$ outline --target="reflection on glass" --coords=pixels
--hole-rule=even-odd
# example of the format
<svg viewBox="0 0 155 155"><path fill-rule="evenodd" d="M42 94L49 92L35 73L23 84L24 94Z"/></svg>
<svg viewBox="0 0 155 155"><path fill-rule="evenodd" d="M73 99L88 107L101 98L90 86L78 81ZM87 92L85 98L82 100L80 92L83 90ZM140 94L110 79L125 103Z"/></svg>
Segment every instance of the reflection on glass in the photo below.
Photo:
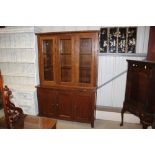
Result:
<svg viewBox="0 0 155 155"><path fill-rule="evenodd" d="M60 50L61 66L61 81L64 82L71 82L72 69L71 64L72 64L71 61L71 40L69 39L61 39L60 42Z"/></svg>
<svg viewBox="0 0 155 155"><path fill-rule="evenodd" d="M82 39L84 38L80 39L80 51L79 55L80 53L79 58L80 59L79 61L80 65L79 63L79 81L82 83L90 83L91 81L91 69L92 53L92 39L88 38L86 38Z"/></svg>
<svg viewBox="0 0 155 155"><path fill-rule="evenodd" d="M53 81L54 80L53 75L53 41L51 40L44 40L43 43L43 55L44 71L44 80L51 81Z"/></svg>

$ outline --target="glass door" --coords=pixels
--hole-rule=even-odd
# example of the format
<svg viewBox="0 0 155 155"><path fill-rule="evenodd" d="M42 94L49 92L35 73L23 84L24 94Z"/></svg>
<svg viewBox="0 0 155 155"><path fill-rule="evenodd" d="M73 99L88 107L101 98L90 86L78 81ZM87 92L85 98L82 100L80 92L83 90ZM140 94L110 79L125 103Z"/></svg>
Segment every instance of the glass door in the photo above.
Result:
<svg viewBox="0 0 155 155"><path fill-rule="evenodd" d="M80 44L79 59L79 82L82 83L90 83L91 81L91 72L92 56L92 39L90 38L80 38Z"/></svg>
<svg viewBox="0 0 155 155"><path fill-rule="evenodd" d="M40 56L41 60L40 59L41 63L40 61L41 67L40 65L41 71L41 77L40 75L42 83L46 84L55 83L55 72L54 70L55 66L54 68L55 54L54 47L55 42L54 38L44 37L45 38L41 38L41 43L40 41L41 46L41 48L40 46L42 52Z"/></svg>
<svg viewBox="0 0 155 155"><path fill-rule="evenodd" d="M81 87L96 87L96 83L97 65L97 59L98 41L98 33L94 32L90 32L86 33L82 33L77 35L76 40L76 44L75 49L77 60L76 71L77 69L76 75L76 79L77 85Z"/></svg>
<svg viewBox="0 0 155 155"><path fill-rule="evenodd" d="M60 83L71 83L73 78L72 79L73 73L73 64L72 66L73 59L72 61L73 55L73 50L72 52L73 43L72 38L68 36L62 36L62 37L60 36L59 40L58 38L59 46L59 61L60 61L58 65L59 65L59 79Z"/></svg>

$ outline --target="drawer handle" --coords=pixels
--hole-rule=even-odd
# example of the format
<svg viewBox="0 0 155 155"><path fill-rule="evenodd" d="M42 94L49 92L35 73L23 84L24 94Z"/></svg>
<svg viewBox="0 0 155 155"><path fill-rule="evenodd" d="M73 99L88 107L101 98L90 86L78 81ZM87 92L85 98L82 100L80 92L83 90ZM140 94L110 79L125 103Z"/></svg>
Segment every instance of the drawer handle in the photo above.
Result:
<svg viewBox="0 0 155 155"><path fill-rule="evenodd" d="M145 64L144 69L147 69L147 66Z"/></svg>

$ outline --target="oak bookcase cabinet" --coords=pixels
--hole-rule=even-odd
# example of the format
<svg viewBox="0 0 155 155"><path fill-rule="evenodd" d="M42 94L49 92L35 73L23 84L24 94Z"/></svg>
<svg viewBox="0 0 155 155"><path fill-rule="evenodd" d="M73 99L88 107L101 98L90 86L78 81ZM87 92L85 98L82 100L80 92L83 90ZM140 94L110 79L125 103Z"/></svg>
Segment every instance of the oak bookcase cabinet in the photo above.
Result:
<svg viewBox="0 0 155 155"><path fill-rule="evenodd" d="M125 111L129 111L130 113L134 114L140 118L140 121L143 126L143 128L147 128L149 126L153 126L154 128L155 112L155 90L154 92L155 84L155 62L147 61L141 61L131 60L127 60L128 62L128 68L127 79L126 90L125 99L122 111L122 121L121 125L123 125L123 115Z"/></svg>
<svg viewBox="0 0 155 155"><path fill-rule="evenodd" d="M37 88L38 99L39 107L39 114L42 116L47 116L62 119L74 121L84 122L91 123L92 128L94 125L94 120L96 100L96 89L97 67L97 62L98 40L98 31L88 31L86 32L75 32L55 33L37 34L38 38L39 60L39 64L40 84Z"/></svg>

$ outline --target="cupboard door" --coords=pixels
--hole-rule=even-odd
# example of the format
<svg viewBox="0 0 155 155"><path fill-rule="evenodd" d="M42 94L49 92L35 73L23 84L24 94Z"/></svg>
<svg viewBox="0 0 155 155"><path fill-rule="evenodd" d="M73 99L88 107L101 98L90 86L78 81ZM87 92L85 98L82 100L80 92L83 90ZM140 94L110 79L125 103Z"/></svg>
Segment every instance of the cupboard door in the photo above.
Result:
<svg viewBox="0 0 155 155"><path fill-rule="evenodd" d="M82 86L94 86L92 85L96 86L95 80L96 74L96 55L95 57L97 50L97 44L96 40L97 36L96 35L88 34L82 34L77 36L76 49L74 50L78 51L75 53L78 55L76 55L78 63L78 65L76 69L77 71L77 83Z"/></svg>
<svg viewBox="0 0 155 155"><path fill-rule="evenodd" d="M39 51L42 51L40 52L39 53L39 59L40 69L40 73L41 83L46 84L46 85L55 83L56 78L55 71L55 38L53 37L40 37L39 40Z"/></svg>
<svg viewBox="0 0 155 155"><path fill-rule="evenodd" d="M58 102L58 117L64 119L71 120L72 118L72 95L71 93L59 92L58 99L57 104Z"/></svg>
<svg viewBox="0 0 155 155"><path fill-rule="evenodd" d="M44 90L38 90L38 99L39 111L39 115L53 117L57 116L56 115L57 110L56 107L56 99L57 93L55 91L43 89Z"/></svg>
<svg viewBox="0 0 155 155"><path fill-rule="evenodd" d="M148 91L149 80L148 75L142 72L138 73L136 72L132 72L129 77L130 77L129 84L131 88L130 89L130 95L128 96L128 100L129 99L131 104L132 104L138 108L142 109L147 105L144 105L148 103L147 98L149 90Z"/></svg>
<svg viewBox="0 0 155 155"><path fill-rule="evenodd" d="M58 39L58 56L59 64L58 62L59 70L59 82L65 84L65 83L68 84L73 82L74 69L73 62L74 61L73 58L74 53L73 52L73 48L74 44L73 40L71 36L59 36Z"/></svg>
<svg viewBox="0 0 155 155"><path fill-rule="evenodd" d="M79 59L79 82L82 83L90 83L91 81L91 72L92 56L92 39L90 38L80 38L80 44Z"/></svg>
<svg viewBox="0 0 155 155"><path fill-rule="evenodd" d="M74 118L76 121L85 122L89 122L91 121L92 109L91 111L92 103L92 99L91 94L82 92L78 93L77 93L75 97L76 99L74 103Z"/></svg>

